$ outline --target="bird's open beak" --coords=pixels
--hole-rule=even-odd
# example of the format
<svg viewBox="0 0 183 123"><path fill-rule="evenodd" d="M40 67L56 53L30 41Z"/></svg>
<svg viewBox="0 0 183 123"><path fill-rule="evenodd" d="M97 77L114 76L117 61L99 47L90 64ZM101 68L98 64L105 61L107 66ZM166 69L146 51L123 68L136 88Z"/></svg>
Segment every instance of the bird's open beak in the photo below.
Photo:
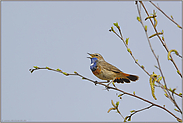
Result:
<svg viewBox="0 0 183 123"><path fill-rule="evenodd" d="M89 53L86 54L88 54L92 57L88 57L86 58L91 58L89 59L93 58L93 55Z"/></svg>

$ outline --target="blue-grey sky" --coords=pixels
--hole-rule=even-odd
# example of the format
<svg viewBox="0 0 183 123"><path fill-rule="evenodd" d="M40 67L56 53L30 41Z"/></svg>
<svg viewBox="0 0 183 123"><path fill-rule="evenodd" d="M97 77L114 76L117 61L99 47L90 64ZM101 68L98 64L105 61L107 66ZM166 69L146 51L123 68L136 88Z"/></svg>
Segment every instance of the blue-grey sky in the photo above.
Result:
<svg viewBox="0 0 183 123"><path fill-rule="evenodd" d="M106 91L104 87L99 85L96 86L92 83L75 76L65 76L62 74L46 70L41 70L30 73L28 70L34 66L57 68L69 73L76 71L84 76L94 80L101 81L93 75L89 68L90 64L90 60L86 58L87 52L94 53L98 53L102 54L106 61L114 65L124 72L139 75L139 81L128 84L117 84L117 87L132 94L134 90L136 95L140 96L155 103L166 106L168 110L172 111L176 116L181 117L180 113L174 111L174 106L169 99L165 97L161 88L155 88L156 101L152 98L149 82L149 76L140 68L135 63L122 42L118 37L109 31L114 22L118 22L121 27L124 38L129 38L129 47L140 64L144 66L149 73L153 72L160 74L158 70L154 67L157 63L149 47L145 34L141 25L137 20L138 12L134 2L117 1L115 2L68 2L58 1L53 2L49 1L45 2L41 1L37 2L30 1L26 2L18 1L1 1L1 67L1 115L2 121L124 121L114 110L107 114L108 109L112 107L111 100L120 101L119 108L124 117L130 114L130 110L137 110L149 106L149 104L138 99L126 95L120 100L116 95L121 93L112 90ZM177 93L182 92L181 79L172 63L167 60L167 53L157 37L151 39L152 46L159 58L161 65L168 87L175 88ZM166 43L169 49L176 49L180 54L182 50L182 30L164 16L161 12L157 11L157 17L158 23L157 27L158 31L164 30L164 35ZM176 119L163 110L156 107L150 109L136 114L132 117L132 121L176 121ZM155 2L168 16L172 15L177 23L182 24L182 5L180 1L157 2ZM155 34L149 21L143 22L148 28L148 35ZM182 73L181 59L173 54L173 58ZM149 2L145 2L148 12L152 14L154 8ZM177 102L181 108L182 101L179 97L175 96ZM143 20L146 16L141 8Z"/></svg>

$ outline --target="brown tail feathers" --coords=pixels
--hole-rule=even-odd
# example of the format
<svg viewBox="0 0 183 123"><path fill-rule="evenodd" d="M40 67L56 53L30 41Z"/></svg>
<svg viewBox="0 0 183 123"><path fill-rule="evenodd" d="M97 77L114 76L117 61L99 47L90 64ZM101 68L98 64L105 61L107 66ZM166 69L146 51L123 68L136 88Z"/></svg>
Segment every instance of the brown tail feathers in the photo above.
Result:
<svg viewBox="0 0 183 123"><path fill-rule="evenodd" d="M130 83L130 81L135 81L139 79L139 77L135 75L125 74L124 72L123 75L125 75L127 78L117 78L113 81L118 83L123 83L126 82L126 83ZM127 79L127 78L129 78Z"/></svg>

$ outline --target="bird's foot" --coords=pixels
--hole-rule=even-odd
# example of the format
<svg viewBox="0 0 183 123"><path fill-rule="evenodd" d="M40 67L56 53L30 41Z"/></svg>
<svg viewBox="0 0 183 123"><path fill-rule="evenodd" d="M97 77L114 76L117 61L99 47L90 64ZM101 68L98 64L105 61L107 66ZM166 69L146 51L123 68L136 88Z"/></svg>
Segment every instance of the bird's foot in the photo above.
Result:
<svg viewBox="0 0 183 123"><path fill-rule="evenodd" d="M94 82L96 86L98 83L97 81Z"/></svg>

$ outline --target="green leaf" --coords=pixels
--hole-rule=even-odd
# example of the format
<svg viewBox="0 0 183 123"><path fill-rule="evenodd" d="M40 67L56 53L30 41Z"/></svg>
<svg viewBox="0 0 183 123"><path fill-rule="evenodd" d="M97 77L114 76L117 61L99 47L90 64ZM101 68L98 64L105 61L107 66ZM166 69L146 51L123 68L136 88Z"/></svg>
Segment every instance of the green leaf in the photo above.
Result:
<svg viewBox="0 0 183 123"><path fill-rule="evenodd" d="M67 76L68 74L69 73L63 72L63 74Z"/></svg>
<svg viewBox="0 0 183 123"><path fill-rule="evenodd" d="M178 24L177 27L181 28L180 24L179 26Z"/></svg>
<svg viewBox="0 0 183 123"><path fill-rule="evenodd" d="M145 25L145 31L147 31L147 25Z"/></svg>
<svg viewBox="0 0 183 123"><path fill-rule="evenodd" d="M119 25L118 26L118 22L114 23L113 23L115 27L116 25L117 29Z"/></svg>
<svg viewBox="0 0 183 123"><path fill-rule="evenodd" d="M128 47L127 50L129 53L131 51Z"/></svg>
<svg viewBox="0 0 183 123"><path fill-rule="evenodd" d="M140 17L137 16L137 20L140 22L141 22Z"/></svg>
<svg viewBox="0 0 183 123"><path fill-rule="evenodd" d="M128 46L128 44L129 38L126 38L126 41L125 41Z"/></svg>
<svg viewBox="0 0 183 123"><path fill-rule="evenodd" d="M171 19L173 19L173 16L171 14Z"/></svg>
<svg viewBox="0 0 183 123"><path fill-rule="evenodd" d="M179 70L176 71L178 72L176 73L181 74Z"/></svg>
<svg viewBox="0 0 183 123"><path fill-rule="evenodd" d="M179 111L175 108L174 110L177 111Z"/></svg>
<svg viewBox="0 0 183 123"><path fill-rule="evenodd" d="M55 69L58 71L60 71L60 69Z"/></svg>
<svg viewBox="0 0 183 123"><path fill-rule="evenodd" d="M164 95L167 97L169 96L165 93Z"/></svg>
<svg viewBox="0 0 183 123"><path fill-rule="evenodd" d="M132 113L136 111L134 110L133 110L129 112L131 112Z"/></svg>
<svg viewBox="0 0 183 123"><path fill-rule="evenodd" d="M40 67L34 66L32 66L36 69L38 69Z"/></svg>
<svg viewBox="0 0 183 123"><path fill-rule="evenodd" d="M115 32L113 26L111 27L111 31Z"/></svg>
<svg viewBox="0 0 183 123"><path fill-rule="evenodd" d="M116 101L116 106L120 105L119 104L119 100L117 103Z"/></svg>
<svg viewBox="0 0 183 123"><path fill-rule="evenodd" d="M157 81L160 82L162 80L162 76L160 76Z"/></svg>
<svg viewBox="0 0 183 123"><path fill-rule="evenodd" d="M119 94L118 97L122 96L124 94Z"/></svg>
<svg viewBox="0 0 183 123"><path fill-rule="evenodd" d="M49 69L49 67L46 67L46 69Z"/></svg>

